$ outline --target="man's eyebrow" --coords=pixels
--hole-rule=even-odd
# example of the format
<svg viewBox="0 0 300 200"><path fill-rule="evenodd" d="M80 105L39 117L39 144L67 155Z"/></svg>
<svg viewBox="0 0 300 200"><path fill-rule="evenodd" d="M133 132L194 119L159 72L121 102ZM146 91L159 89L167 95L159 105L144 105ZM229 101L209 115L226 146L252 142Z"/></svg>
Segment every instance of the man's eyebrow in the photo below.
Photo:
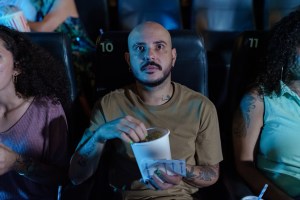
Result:
<svg viewBox="0 0 300 200"><path fill-rule="evenodd" d="M137 42L133 44L132 47L141 46L142 45L146 45L146 43L144 42ZM163 40L159 40L157 41L152 42L155 44L165 44L165 45L168 43Z"/></svg>
<svg viewBox="0 0 300 200"><path fill-rule="evenodd" d="M160 41L155 41L154 44L160 44L161 43L166 44L168 43L162 40L158 40Z"/></svg>
<svg viewBox="0 0 300 200"><path fill-rule="evenodd" d="M145 43L143 42L137 42L133 44L132 47L143 45L145 45Z"/></svg>

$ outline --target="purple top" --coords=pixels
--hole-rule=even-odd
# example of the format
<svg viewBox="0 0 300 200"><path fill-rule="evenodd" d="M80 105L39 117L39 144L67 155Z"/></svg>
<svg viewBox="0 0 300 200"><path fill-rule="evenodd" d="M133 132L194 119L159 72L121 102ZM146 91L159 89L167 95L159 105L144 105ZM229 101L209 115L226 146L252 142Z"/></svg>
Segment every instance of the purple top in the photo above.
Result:
<svg viewBox="0 0 300 200"><path fill-rule="evenodd" d="M62 106L59 104L52 104L51 100L44 98L40 99L34 99L30 106L21 118L8 130L0 133L0 142L19 154L27 156L40 161L45 164L53 165L63 167L67 166L67 121ZM0 177L0 199L57 199L57 186L48 186L36 183L21 175L14 171L10 171Z"/></svg>

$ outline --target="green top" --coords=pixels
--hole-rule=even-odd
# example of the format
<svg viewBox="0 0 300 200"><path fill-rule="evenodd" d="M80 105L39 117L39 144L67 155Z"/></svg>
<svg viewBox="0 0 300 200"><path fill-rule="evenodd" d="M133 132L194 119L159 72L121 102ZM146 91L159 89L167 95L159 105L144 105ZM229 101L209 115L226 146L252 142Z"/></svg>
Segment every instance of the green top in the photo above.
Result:
<svg viewBox="0 0 300 200"><path fill-rule="evenodd" d="M283 83L281 83L281 95L264 96L264 124L259 143L259 153L257 159L257 167L280 188L288 194L294 197L300 195L300 147L299 143L300 139L300 97L287 86Z"/></svg>

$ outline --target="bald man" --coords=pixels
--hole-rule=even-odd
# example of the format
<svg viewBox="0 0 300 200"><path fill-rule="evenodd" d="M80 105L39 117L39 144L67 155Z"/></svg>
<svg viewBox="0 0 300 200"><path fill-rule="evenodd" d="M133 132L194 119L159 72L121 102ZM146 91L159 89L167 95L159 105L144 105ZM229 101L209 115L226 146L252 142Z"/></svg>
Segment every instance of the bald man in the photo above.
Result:
<svg viewBox="0 0 300 200"><path fill-rule="evenodd" d="M218 120L215 106L205 96L182 85L171 81L171 72L175 64L177 55L176 50L172 45L170 33L160 24L153 22L144 22L133 29L130 33L128 39L128 46L129 52L125 52L125 58L136 80L134 84L123 87L105 96L96 103L91 121L91 125L85 132L72 158L69 174L73 184L79 184L88 179L96 171L105 144L110 142L115 149L115 154L110 156L113 164L110 169L110 185L122 194L123 199L141 199L145 198L166 199L192 199L192 194L197 192L199 188L210 186L216 182L219 176L219 163L222 159ZM131 144L145 139L148 127L162 127L170 129L170 143L172 159L182 159L186 161L186 177L177 174L170 175L158 170L147 183L140 181L141 177L135 158L131 149Z"/></svg>

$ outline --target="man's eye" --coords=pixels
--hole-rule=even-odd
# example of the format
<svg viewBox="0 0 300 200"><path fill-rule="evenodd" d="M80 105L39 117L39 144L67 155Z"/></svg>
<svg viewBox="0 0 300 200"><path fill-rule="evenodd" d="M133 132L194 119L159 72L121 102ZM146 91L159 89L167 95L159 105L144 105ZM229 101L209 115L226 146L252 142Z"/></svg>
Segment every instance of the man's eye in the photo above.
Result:
<svg viewBox="0 0 300 200"><path fill-rule="evenodd" d="M135 49L140 52L143 52L145 48L142 46L136 46L136 48Z"/></svg>
<svg viewBox="0 0 300 200"><path fill-rule="evenodd" d="M164 45L160 44L158 46L157 44L157 49L163 49L164 47Z"/></svg>

